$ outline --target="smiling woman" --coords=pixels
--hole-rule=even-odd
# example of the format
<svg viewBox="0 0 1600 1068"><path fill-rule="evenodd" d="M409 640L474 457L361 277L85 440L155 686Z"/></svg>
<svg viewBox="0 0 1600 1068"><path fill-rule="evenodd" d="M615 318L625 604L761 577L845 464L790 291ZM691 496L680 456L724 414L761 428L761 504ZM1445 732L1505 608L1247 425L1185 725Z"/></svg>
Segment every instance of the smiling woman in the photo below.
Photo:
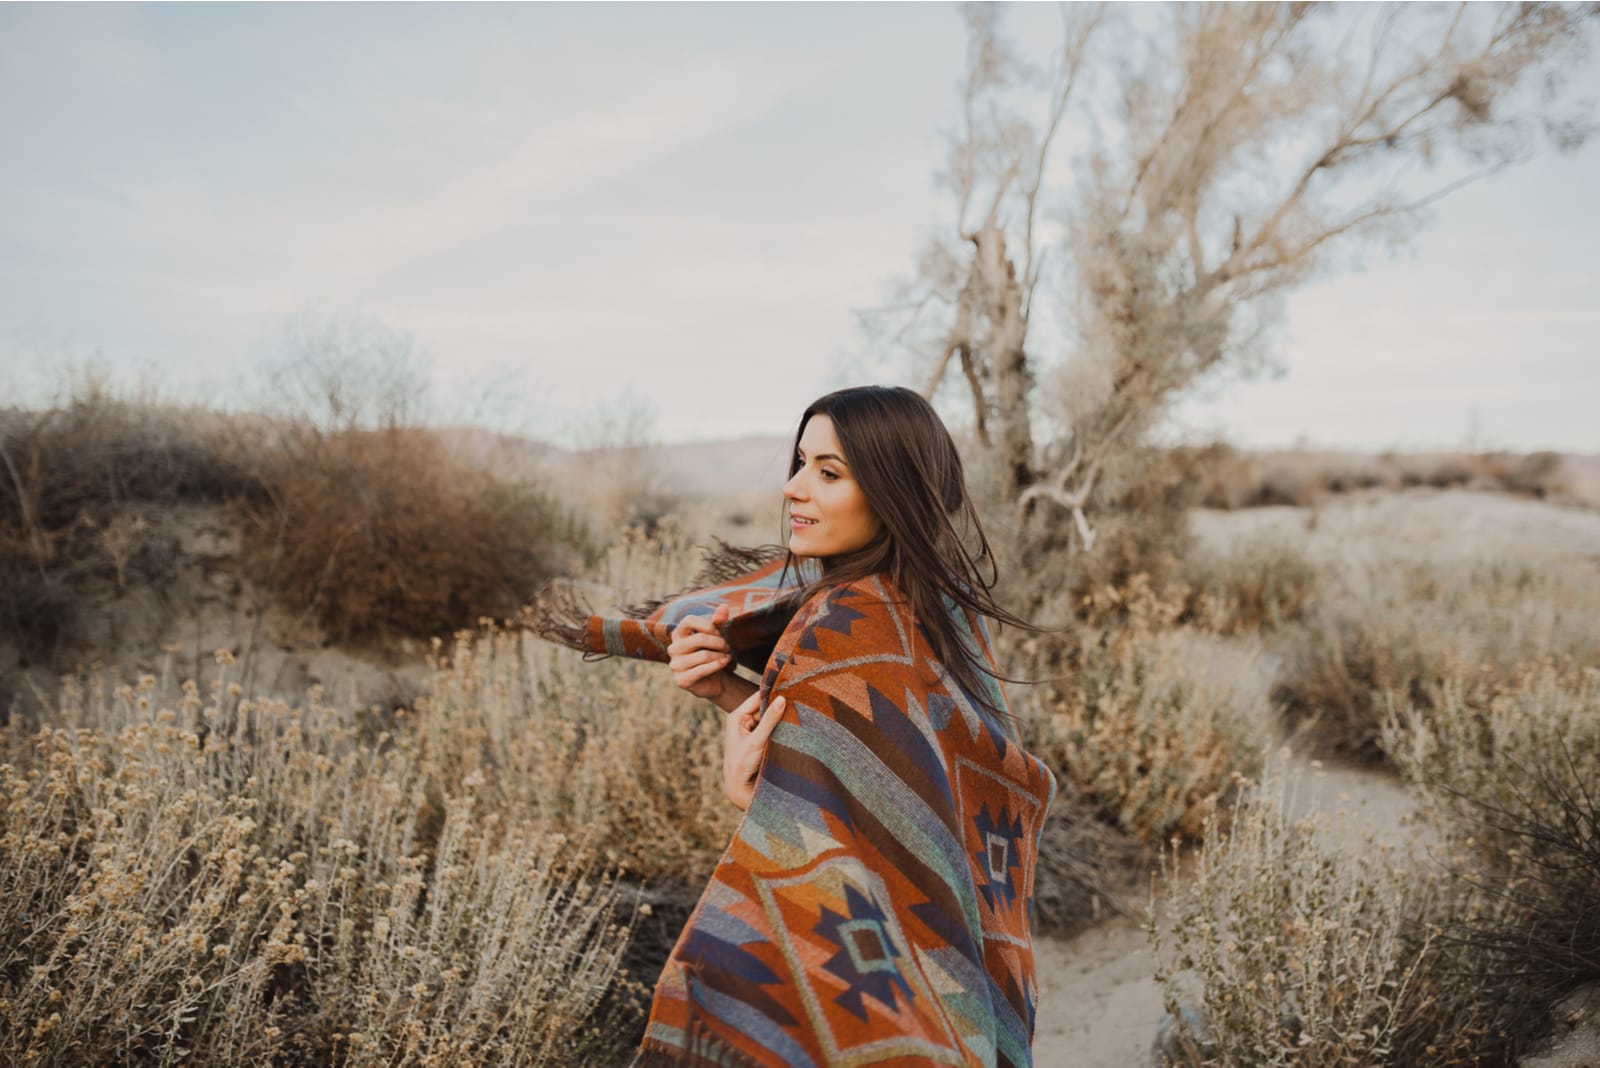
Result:
<svg viewBox="0 0 1600 1068"><path fill-rule="evenodd" d="M802 557L829 558L861 549L870 543L883 527L851 473L829 416L818 414L808 419L792 461L791 476L783 490L788 508L791 552Z"/></svg>
<svg viewBox="0 0 1600 1068"><path fill-rule="evenodd" d="M672 598L641 618L546 622L543 633L590 651L666 660L679 685L725 711L724 791L744 817L659 978L644 1043L648 1061L711 1065L1031 1065L1036 983L1030 928L1038 837L1056 785L1045 765L1022 748L990 653L987 620L1035 628L1000 608L989 595L997 574L950 435L923 397L905 388L860 387L821 397L802 416L784 495L791 516L788 551L759 557L724 553L708 570L709 585ZM736 663L761 667L760 684L736 674Z"/></svg>

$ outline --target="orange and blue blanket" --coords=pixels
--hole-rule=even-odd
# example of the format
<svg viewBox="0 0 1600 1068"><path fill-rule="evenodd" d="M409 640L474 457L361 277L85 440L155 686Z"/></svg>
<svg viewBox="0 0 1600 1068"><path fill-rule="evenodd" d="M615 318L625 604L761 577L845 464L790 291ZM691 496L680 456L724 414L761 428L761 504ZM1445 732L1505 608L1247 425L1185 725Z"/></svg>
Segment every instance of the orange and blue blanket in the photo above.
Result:
<svg viewBox="0 0 1600 1068"><path fill-rule="evenodd" d="M737 652L770 647L761 681L762 706L780 694L788 705L773 734L747 811L658 981L644 1043L645 1060L704 1065L821 1066L897 1065L1030 1066L1037 991L1029 923L1039 834L1055 788L1050 771L1021 747L997 680L981 695L966 692L936 658L907 604L883 575L824 590L797 605L800 576L774 561L653 607L645 619L592 619L580 630L586 651L664 659L670 628L687 614L709 614L726 602L733 610L726 633ZM955 612L966 637L992 667L993 659L982 620Z"/></svg>

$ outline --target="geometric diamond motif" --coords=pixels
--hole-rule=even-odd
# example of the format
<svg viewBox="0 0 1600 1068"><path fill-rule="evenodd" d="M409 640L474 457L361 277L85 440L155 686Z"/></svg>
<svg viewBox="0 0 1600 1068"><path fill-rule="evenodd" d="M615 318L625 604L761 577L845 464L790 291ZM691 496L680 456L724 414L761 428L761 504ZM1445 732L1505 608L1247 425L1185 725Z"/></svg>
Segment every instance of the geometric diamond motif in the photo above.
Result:
<svg viewBox="0 0 1600 1068"><path fill-rule="evenodd" d="M1012 818L1005 803L1001 805L998 818L991 815L986 801L974 821L982 845L974 854L978 870L988 877L978 888L992 910L1010 906L1015 900L1017 888L1011 872L1019 868L1021 863L1019 848L1023 834L1021 815Z"/></svg>
<svg viewBox="0 0 1600 1068"><path fill-rule="evenodd" d="M868 896L849 883L844 886L847 915L841 915L824 906L813 932L840 948L822 967L850 987L835 999L835 1003L863 1021L868 1018L862 1002L863 994L870 994L892 1011L895 1007L894 991L898 988L909 1002L913 993L893 960L901 954L885 933L885 912Z"/></svg>

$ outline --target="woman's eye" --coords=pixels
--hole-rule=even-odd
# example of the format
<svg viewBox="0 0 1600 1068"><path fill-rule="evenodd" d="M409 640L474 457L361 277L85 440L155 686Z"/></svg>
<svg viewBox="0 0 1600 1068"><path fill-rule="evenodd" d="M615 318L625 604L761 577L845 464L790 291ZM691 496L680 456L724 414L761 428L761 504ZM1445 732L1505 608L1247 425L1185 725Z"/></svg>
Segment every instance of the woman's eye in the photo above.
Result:
<svg viewBox="0 0 1600 1068"><path fill-rule="evenodd" d="M825 480L831 481L835 480L839 477L838 473L825 468L822 468L820 472L822 476Z"/></svg>

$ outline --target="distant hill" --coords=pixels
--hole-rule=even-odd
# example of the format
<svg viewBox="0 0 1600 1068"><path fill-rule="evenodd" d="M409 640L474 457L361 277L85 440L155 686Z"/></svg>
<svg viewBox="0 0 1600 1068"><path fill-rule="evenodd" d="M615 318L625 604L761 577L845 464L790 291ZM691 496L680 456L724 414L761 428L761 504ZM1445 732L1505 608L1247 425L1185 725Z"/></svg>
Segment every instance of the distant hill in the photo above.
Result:
<svg viewBox="0 0 1600 1068"><path fill-rule="evenodd" d="M615 470L619 466L641 467L660 492L692 497L777 493L786 477L786 464L791 438L778 435L760 435L709 441L575 450L523 437L472 428L456 428L440 432L453 451L504 476L517 477L540 474L561 482L597 469Z"/></svg>

